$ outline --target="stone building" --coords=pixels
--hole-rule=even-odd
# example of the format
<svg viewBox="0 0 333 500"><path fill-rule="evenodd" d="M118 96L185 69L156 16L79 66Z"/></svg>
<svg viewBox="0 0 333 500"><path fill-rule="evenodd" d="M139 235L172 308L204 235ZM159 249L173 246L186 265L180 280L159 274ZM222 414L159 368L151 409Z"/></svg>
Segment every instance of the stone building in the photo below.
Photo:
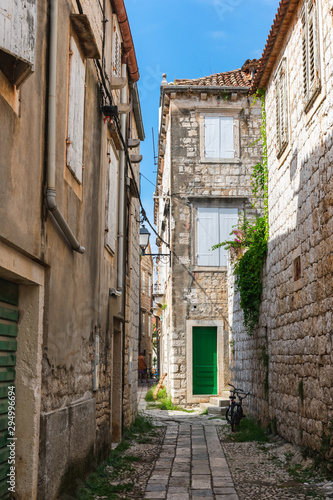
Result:
<svg viewBox="0 0 333 500"><path fill-rule="evenodd" d="M151 370L153 365L153 323L154 319L153 312L153 289L154 267L153 260L151 255L151 247L149 242L146 252L141 257L141 289L140 293L141 301L140 305L141 313L141 321L140 334L139 351L143 353L148 367L148 374Z"/></svg>
<svg viewBox="0 0 333 500"><path fill-rule="evenodd" d="M1 403L0 496L6 498L8 465L6 443L8 385L16 387L16 496L22 499L52 499L76 495L77 479L110 451L112 441L120 441L123 426L130 423L136 412L138 332L139 326L139 204L137 187L139 174L139 145L144 136L137 86L139 75L134 48L123 0L106 0L102 9L101 2L84 0L52 0L45 2L6 2L0 12L0 139L1 146L0 231L0 326L1 343L0 392Z"/></svg>
<svg viewBox="0 0 333 500"><path fill-rule="evenodd" d="M244 332L238 298L230 294L230 300L233 305L230 315L234 343L233 380L256 395L250 402L252 411L265 423L271 422L285 439L297 444L319 450L333 414L332 317L333 295L332 275L333 213L332 208L333 108L332 51L333 43L331 2L324 0L287 1L282 0L270 32L252 88L253 93L258 88L266 89L267 135L269 177L268 181L269 233L268 252L263 279L263 293L259 326L253 337L249 338Z"/></svg>
<svg viewBox="0 0 333 500"><path fill-rule="evenodd" d="M168 372L166 383L175 404L181 404L207 401L211 395L219 395L229 381L229 345L227 275L227 252L222 248L212 252L212 245L228 239L233 226L237 225L239 215L245 211L251 212L251 178L252 168L261 159L261 145L253 142L260 138L261 115L260 106L248 95L252 77L256 68L256 61L247 61L243 68L194 80L177 80L169 85L164 77L161 87L157 185L155 195L155 219L160 237L160 253L167 254L171 248L171 260L164 264L160 263L158 269L158 281L155 299L162 309L161 372Z"/></svg>

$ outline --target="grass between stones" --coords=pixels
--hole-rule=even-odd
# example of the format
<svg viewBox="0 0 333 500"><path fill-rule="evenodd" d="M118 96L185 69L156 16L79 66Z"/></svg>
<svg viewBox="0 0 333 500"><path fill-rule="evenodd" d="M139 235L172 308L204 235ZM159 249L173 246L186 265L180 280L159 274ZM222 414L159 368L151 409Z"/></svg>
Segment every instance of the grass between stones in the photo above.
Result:
<svg viewBox="0 0 333 500"><path fill-rule="evenodd" d="M187 413L193 413L195 410L186 410L186 409L176 405L173 405L170 395L169 397L165 388L159 390L156 401L153 396L153 395L156 388L156 384L148 390L144 400L148 403L147 409L156 409L160 410L179 411L183 411Z"/></svg>
<svg viewBox="0 0 333 500"><path fill-rule="evenodd" d="M78 500L94 500L95 498L102 497L108 500L115 500L119 498L119 494L124 494L133 490L133 483L127 480L129 475L133 469L132 464L140 461L140 457L124 453L134 444L141 444L148 443L155 434L153 424L149 418L138 415L136 419L130 427L124 431L122 442L113 450L107 460L100 465L87 479L84 486L80 489L77 496Z"/></svg>
<svg viewBox="0 0 333 500"><path fill-rule="evenodd" d="M255 419L247 417L241 420L238 431L234 433L230 432L228 437L231 441L238 442L248 442L255 441L261 443L265 443L269 441L269 437L267 432L261 427L259 425Z"/></svg>

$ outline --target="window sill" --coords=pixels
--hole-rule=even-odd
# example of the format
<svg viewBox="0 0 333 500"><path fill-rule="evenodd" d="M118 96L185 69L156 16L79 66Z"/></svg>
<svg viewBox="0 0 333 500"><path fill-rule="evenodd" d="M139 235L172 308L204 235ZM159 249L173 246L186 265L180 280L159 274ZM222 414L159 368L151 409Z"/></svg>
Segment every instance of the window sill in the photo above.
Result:
<svg viewBox="0 0 333 500"><path fill-rule="evenodd" d="M82 203L82 184L79 183L75 178L71 171L65 163L65 169L64 176L65 180L69 185L75 194L79 199Z"/></svg>
<svg viewBox="0 0 333 500"><path fill-rule="evenodd" d="M323 87L321 87L321 90L312 102L311 105L309 102L305 105L304 110L306 117L306 125L308 125L311 120L312 120L313 116L316 112L326 97L326 93L324 91Z"/></svg>
<svg viewBox="0 0 333 500"><path fill-rule="evenodd" d="M219 164L240 164L241 162L242 161L238 158L228 158L224 159L218 158L209 158L201 157L200 159L200 163Z"/></svg>
<svg viewBox="0 0 333 500"><path fill-rule="evenodd" d="M216 267L212 266L194 266L192 270L194 272L202 272L219 273L223 273L227 272L227 266Z"/></svg>

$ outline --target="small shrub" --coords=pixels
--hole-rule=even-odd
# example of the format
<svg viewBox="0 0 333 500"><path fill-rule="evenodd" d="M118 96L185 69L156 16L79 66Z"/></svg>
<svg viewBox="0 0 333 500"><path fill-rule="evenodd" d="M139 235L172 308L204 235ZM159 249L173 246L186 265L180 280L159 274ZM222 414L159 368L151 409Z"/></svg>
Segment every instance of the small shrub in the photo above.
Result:
<svg viewBox="0 0 333 500"><path fill-rule="evenodd" d="M239 431L230 435L231 439L237 442L248 442L252 441L263 442L268 442L269 439L265 430L252 418L243 418L240 423L239 427Z"/></svg>
<svg viewBox="0 0 333 500"><path fill-rule="evenodd" d="M298 385L298 394L300 398L302 403L304 402L304 387L303 380L300 380L299 384Z"/></svg>

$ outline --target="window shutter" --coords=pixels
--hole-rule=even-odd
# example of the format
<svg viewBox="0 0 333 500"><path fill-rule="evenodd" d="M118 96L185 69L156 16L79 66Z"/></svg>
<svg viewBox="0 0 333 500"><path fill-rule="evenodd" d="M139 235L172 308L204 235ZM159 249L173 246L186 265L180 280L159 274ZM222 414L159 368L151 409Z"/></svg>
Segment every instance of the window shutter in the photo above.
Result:
<svg viewBox="0 0 333 500"><path fill-rule="evenodd" d="M21 85L34 69L36 46L37 18L37 0L21 1L23 0L0 0L0 47L1 55L5 54L5 58L1 57L0 68L12 85Z"/></svg>
<svg viewBox="0 0 333 500"><path fill-rule="evenodd" d="M234 121L233 117L219 117L220 125L220 135L219 158L235 158L234 137Z"/></svg>
<svg viewBox="0 0 333 500"><path fill-rule="evenodd" d="M117 17L114 13L113 18L113 29L112 52L112 75L114 76L121 77L121 38L118 23Z"/></svg>
<svg viewBox="0 0 333 500"><path fill-rule="evenodd" d="M212 207L208 208L204 207L198 207L197 212L197 262L198 266L219 266L219 254L218 250L212 251L211 249L213 245L219 243L219 231L218 212L218 208Z"/></svg>
<svg viewBox="0 0 333 500"><path fill-rule="evenodd" d="M302 49L303 69L303 86L304 98L308 97L307 96L308 91L307 74L307 44L306 29L305 20L303 17L303 30L302 45Z"/></svg>
<svg viewBox="0 0 333 500"><path fill-rule="evenodd" d="M118 194L118 162L112 146L110 142L108 142L108 178L106 202L106 224L105 241L106 245L112 252L116 252L117 230L117 218Z"/></svg>
<svg viewBox="0 0 333 500"><path fill-rule="evenodd" d="M233 238L229 235L238 223L238 208L219 208L219 242L227 241ZM227 266L227 250L221 246L219 249L219 266Z"/></svg>
<svg viewBox="0 0 333 500"><path fill-rule="evenodd" d="M85 65L81 57L79 50L73 37L71 37L70 44L70 49L71 53L70 60L69 90L68 117L67 146L67 165L70 169L78 181L82 184L82 169L83 147L84 125L84 111L85 89Z"/></svg>
<svg viewBox="0 0 333 500"><path fill-rule="evenodd" d="M219 151L219 117L205 117L205 157L210 158L220 158Z"/></svg>
<svg viewBox="0 0 333 500"><path fill-rule="evenodd" d="M281 148L281 132L280 113L281 106L280 103L280 87L277 80L275 89L276 95L276 127L277 141L277 145L279 151Z"/></svg>

